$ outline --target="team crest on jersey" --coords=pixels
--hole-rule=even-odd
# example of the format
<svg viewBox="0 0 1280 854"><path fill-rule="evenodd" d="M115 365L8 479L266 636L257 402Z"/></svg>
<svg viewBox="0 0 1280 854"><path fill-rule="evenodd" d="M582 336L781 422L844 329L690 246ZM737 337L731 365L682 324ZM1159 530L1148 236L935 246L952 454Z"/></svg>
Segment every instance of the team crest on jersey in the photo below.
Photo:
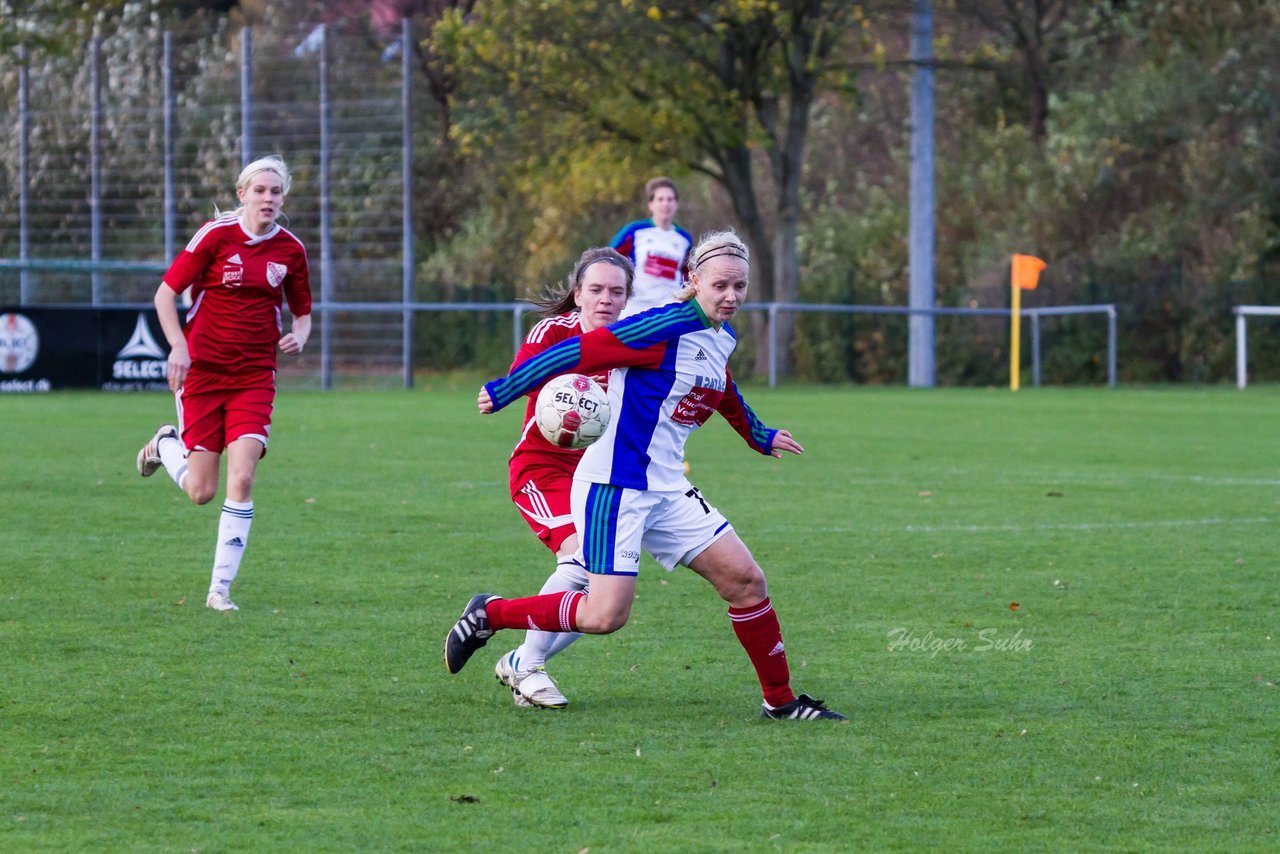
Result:
<svg viewBox="0 0 1280 854"><path fill-rule="evenodd" d="M267 279L272 288L276 288L280 287L289 270L286 265L268 261L266 269Z"/></svg>

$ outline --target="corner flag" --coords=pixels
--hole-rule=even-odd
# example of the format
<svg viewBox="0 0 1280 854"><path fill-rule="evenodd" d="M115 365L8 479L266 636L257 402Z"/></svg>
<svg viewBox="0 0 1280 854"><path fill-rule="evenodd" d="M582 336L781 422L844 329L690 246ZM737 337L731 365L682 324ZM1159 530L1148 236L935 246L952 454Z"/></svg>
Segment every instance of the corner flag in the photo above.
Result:
<svg viewBox="0 0 1280 854"><path fill-rule="evenodd" d="M1032 290L1036 289L1040 272L1048 265L1038 257L1028 255L1014 254L1012 258L1011 281L1012 287L1025 290Z"/></svg>
<svg viewBox="0 0 1280 854"><path fill-rule="evenodd" d="M1016 392L1019 388L1020 356L1020 340L1021 290L1036 290L1040 273L1048 264L1036 256L1013 254L1011 269L1011 306L1010 389Z"/></svg>

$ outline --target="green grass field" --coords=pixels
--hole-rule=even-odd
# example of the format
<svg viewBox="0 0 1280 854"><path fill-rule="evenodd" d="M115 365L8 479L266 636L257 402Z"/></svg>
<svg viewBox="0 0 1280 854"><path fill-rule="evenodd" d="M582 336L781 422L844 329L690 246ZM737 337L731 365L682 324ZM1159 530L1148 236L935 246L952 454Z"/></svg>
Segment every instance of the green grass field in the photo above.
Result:
<svg viewBox="0 0 1280 854"><path fill-rule="evenodd" d="M168 396L76 394L0 398L3 537L0 615L0 851L524 850L554 852L952 850L1275 850L1280 844L1278 490L1277 389L939 390L800 388L747 390L765 423L792 428L809 453L779 462L752 455L723 423L711 422L691 443L692 480L733 522L768 574L797 686L852 717L849 725L760 721L758 684L713 590L690 573L643 566L632 623L614 636L584 639L549 667L572 702L564 713L516 708L492 677L492 662L519 639L503 632L457 677L444 672L440 640L472 593L533 594L552 566L506 496L506 457L518 427L515 411L480 419L471 386L446 391L282 394L255 496L256 518L235 594L241 613L221 616L202 607L220 502L195 508L162 473L144 482L133 470L135 451L172 409Z"/></svg>

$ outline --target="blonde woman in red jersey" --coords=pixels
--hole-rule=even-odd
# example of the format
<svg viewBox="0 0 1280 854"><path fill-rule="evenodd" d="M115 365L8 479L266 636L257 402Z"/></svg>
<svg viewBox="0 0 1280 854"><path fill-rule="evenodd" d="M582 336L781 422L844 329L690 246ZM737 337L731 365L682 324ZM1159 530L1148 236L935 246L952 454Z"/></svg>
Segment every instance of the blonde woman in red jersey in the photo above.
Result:
<svg viewBox="0 0 1280 854"><path fill-rule="evenodd" d="M269 157L252 162L241 171L236 186L240 207L205 224L172 263L154 297L159 320L169 344L168 380L177 402L178 425L163 424L137 455L137 471L146 478L162 467L193 502L206 505L217 494L221 455L226 451L226 488L206 606L218 611L239 610L229 597L229 587L237 575L253 516L252 494L257 464L266 452L275 393L276 350L299 355L311 334L311 298L307 257L303 244L277 221L290 186L290 172L281 158ZM179 318L176 298L190 287L192 300L184 324ZM281 308L286 299L293 319L291 332L282 335Z"/></svg>

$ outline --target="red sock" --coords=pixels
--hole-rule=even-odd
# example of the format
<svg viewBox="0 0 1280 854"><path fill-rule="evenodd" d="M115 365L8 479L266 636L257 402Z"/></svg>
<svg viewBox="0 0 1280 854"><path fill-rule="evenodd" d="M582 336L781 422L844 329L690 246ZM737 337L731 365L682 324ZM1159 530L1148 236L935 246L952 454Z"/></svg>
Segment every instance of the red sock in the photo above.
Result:
<svg viewBox="0 0 1280 854"><path fill-rule="evenodd" d="M516 599L497 599L484 606L492 629L530 629L551 632L577 632L576 613L584 593L580 591L567 591Z"/></svg>
<svg viewBox="0 0 1280 854"><path fill-rule="evenodd" d="M757 672L762 687L764 699L769 705L774 707L788 703L795 699L789 684L789 668L781 635L780 624L768 597L759 604L744 608L729 607L728 613L734 630Z"/></svg>

